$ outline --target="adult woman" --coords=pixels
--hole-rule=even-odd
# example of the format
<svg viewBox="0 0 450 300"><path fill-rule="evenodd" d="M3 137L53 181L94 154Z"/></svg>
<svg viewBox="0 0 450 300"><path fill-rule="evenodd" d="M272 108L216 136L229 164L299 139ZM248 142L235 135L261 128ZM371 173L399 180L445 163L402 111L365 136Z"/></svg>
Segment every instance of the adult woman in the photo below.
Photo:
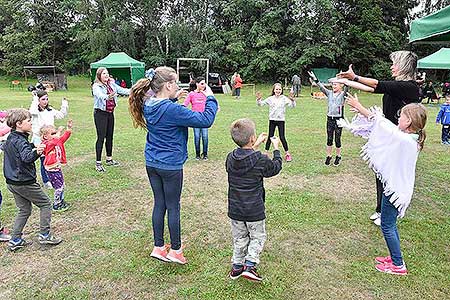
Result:
<svg viewBox="0 0 450 300"><path fill-rule="evenodd" d="M114 130L114 110L117 105L118 99L118 94L129 95L130 91L119 86L110 78L107 68L101 67L97 69L95 81L92 88L94 99L94 121L96 128L97 135L96 148L96 170L99 172L105 172L101 161L103 146L105 142L106 154L106 166L119 166L118 162L112 159L113 138Z"/></svg>
<svg viewBox="0 0 450 300"><path fill-rule="evenodd" d="M177 75L174 69L167 67L159 67L148 72L148 78L139 80L132 88L129 100L129 108L135 127L141 127L147 129L147 140L145 149L146 167L147 172L154 196L154 205L152 215L152 219L154 238L154 248L150 256L163 261L170 261L182 264L188 262L183 254L181 246L180 201L183 177L183 165L187 158L187 149L188 127L204 128L213 125L218 105L211 90L208 86L205 91L206 101L204 112L196 112L174 102L178 95ZM171 245L169 254L164 244L164 218L167 210L168 216L168 223Z"/></svg>
<svg viewBox="0 0 450 300"><path fill-rule="evenodd" d="M339 73L337 82L343 83L348 86L368 92L383 94L383 115L397 126L401 108L407 104L415 102L419 102L419 87L416 81L417 55L409 51L397 51L390 54L390 58L392 62L391 69L392 76L396 80L392 81L379 81L375 79L356 75L350 65L348 71ZM377 193L377 204L375 213L369 217L378 227L381 223L381 201L383 193L383 183L378 179L376 179Z"/></svg>

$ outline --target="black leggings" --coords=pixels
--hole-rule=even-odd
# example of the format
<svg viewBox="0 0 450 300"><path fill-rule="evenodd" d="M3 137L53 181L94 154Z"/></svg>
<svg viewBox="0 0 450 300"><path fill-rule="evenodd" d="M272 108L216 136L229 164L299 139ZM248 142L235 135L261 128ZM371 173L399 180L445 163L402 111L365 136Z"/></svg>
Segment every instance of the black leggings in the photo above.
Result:
<svg viewBox="0 0 450 300"><path fill-rule="evenodd" d="M102 154L103 144L106 138L105 146L106 148L106 156L111 158L112 154L113 143L114 123L114 114L98 109L94 109L94 121L96 128L97 135L96 148L96 160L101 161Z"/></svg>
<svg viewBox="0 0 450 300"><path fill-rule="evenodd" d="M270 138L274 136L276 126L277 128L278 126L279 138L285 151L288 151L288 145L285 136L285 121L279 121L269 120L269 136L266 143L265 148L267 152L270 148L271 142Z"/></svg>
<svg viewBox="0 0 450 300"><path fill-rule="evenodd" d="M341 142L342 128L337 126L337 119L341 118L339 117L331 117L327 116L327 146L332 146L333 144L333 135L335 140L336 148L341 148Z"/></svg>

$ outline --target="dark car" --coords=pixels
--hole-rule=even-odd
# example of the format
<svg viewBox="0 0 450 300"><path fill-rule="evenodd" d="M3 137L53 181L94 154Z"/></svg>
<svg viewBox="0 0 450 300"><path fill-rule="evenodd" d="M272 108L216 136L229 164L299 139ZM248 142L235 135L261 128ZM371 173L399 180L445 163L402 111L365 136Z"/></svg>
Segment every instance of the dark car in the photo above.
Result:
<svg viewBox="0 0 450 300"><path fill-rule="evenodd" d="M216 93L223 93L223 91L222 86L229 82L229 81L225 75L218 73L209 73L208 80L208 84L213 92Z"/></svg>

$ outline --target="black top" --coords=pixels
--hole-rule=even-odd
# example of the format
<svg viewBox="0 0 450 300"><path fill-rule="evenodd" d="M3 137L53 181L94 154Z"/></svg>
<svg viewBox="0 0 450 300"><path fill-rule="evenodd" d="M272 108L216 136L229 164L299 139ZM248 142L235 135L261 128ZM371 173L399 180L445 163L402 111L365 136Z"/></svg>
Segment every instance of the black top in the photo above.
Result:
<svg viewBox="0 0 450 300"><path fill-rule="evenodd" d="M404 106L410 103L415 103L419 102L419 87L415 80L411 80L409 81L379 81L374 93L383 94L383 113L387 119L397 125L400 113L400 109Z"/></svg>
<svg viewBox="0 0 450 300"><path fill-rule="evenodd" d="M6 181L6 183L14 185L26 185L36 183L36 171L34 163L40 156L34 148L34 145L28 141L28 134L12 130L6 141L2 146L4 153L4 159L3 170Z"/></svg>
<svg viewBox="0 0 450 300"><path fill-rule="evenodd" d="M228 181L229 185L228 192L228 216L234 220L248 222L253 222L265 219L265 192L263 184L263 178L277 175L281 171L282 165L282 161L279 149L275 150L273 160L260 152L249 149L238 148L228 154L226 161L226 168L228 175Z"/></svg>

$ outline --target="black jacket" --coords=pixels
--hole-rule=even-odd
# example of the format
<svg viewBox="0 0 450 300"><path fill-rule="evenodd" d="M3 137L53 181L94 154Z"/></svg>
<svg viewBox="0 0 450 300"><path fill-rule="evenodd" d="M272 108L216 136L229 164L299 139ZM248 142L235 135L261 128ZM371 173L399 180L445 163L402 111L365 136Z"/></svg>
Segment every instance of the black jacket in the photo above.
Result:
<svg viewBox="0 0 450 300"><path fill-rule="evenodd" d="M14 185L26 185L36 183L36 171L34 163L40 156L34 148L34 145L28 141L28 134L19 132L12 130L6 141L2 146L4 153L3 171L6 181L6 183Z"/></svg>
<svg viewBox="0 0 450 300"><path fill-rule="evenodd" d="M282 161L279 149L275 150L273 160L260 152L249 149L238 148L228 154L226 162L226 168L228 175L228 181L229 185L228 194L228 216L234 220L250 222L259 221L265 219L265 192L263 184L263 178L277 175L282 170Z"/></svg>

